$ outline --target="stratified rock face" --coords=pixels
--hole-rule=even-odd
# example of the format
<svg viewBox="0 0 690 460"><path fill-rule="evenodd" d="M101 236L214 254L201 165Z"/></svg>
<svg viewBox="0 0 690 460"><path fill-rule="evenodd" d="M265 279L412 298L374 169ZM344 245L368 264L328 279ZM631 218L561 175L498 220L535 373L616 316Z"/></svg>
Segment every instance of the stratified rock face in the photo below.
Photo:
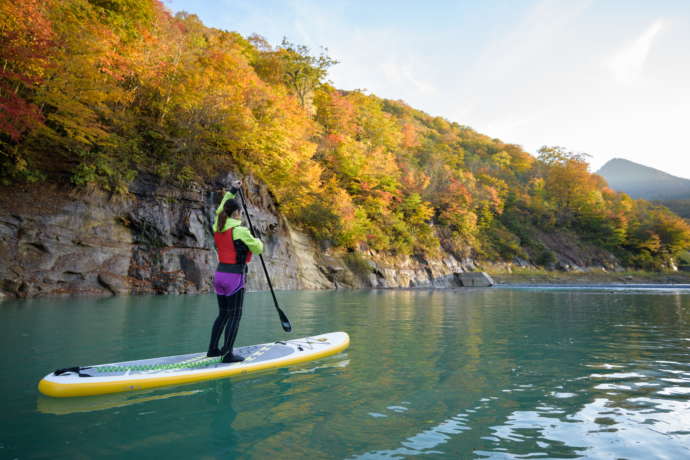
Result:
<svg viewBox="0 0 690 460"><path fill-rule="evenodd" d="M150 177L139 177L125 197L112 197L97 191L87 193L35 186L6 189L0 197L0 296L21 297L64 295L99 295L185 293L190 294L212 292L212 282L217 260L211 229L212 216L221 194L202 187L183 189L162 185ZM265 245L264 258L275 289L313 289L377 287L453 287L459 285L455 274L473 268L471 261L460 261L448 254L437 260L390 256L372 253L364 254L367 260L355 267L347 264L347 259L322 250L306 235L291 227L279 213L274 201L265 187L248 179L246 197L251 219ZM250 265L247 285L250 290L269 289L259 259L255 259ZM229 174L219 183L227 188L232 178Z"/></svg>
<svg viewBox="0 0 690 460"><path fill-rule="evenodd" d="M372 269L369 275L371 286L384 288L391 287L418 288L443 288L456 287L460 285L454 274L474 269L471 260L460 261L448 254L438 259L423 259L411 256L394 256L379 254L371 254L371 265Z"/></svg>
<svg viewBox="0 0 690 460"><path fill-rule="evenodd" d="M491 276L484 272L474 272L470 273L464 273L458 275L462 286L467 287L490 287L496 284L495 283Z"/></svg>
<svg viewBox="0 0 690 460"><path fill-rule="evenodd" d="M118 217L124 214L123 204L110 203L102 199L96 204L98 197L91 195L75 199L55 189L33 189L14 193L10 197L3 193L2 208L0 215L0 249L2 290L19 297L61 294L100 294L108 292L127 292L126 282L117 278L126 276L130 266L133 241L131 232ZM112 286L106 287L99 277Z"/></svg>
<svg viewBox="0 0 690 460"><path fill-rule="evenodd" d="M29 187L4 193L0 203L0 290L12 296L23 297L54 295L153 293L210 293L217 259L210 227L216 200L220 200L220 194L201 189L182 190L161 185L151 178L143 177L134 183L128 196L112 198L101 192L81 193ZM267 256L273 259L279 288L300 288L294 268L289 266L291 250L286 227L269 209L276 209L268 194L257 185L248 184L257 191L248 197L248 204L253 223L262 233L267 244ZM263 273L257 273L260 263L252 264L248 285L250 289L262 289L265 283Z"/></svg>

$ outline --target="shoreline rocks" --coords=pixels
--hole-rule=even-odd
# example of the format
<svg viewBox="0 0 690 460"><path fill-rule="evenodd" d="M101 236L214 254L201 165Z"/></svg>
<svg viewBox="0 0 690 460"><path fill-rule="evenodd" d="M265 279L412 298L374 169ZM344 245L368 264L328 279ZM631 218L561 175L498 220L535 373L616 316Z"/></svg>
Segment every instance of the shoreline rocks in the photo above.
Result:
<svg viewBox="0 0 690 460"><path fill-rule="evenodd" d="M212 216L221 195L209 186L195 185L185 189L169 186L148 175L142 175L133 182L126 196L110 196L102 191L64 190L55 185L28 185L2 188L0 202L0 299L46 296L156 294L199 294L212 292L213 275L217 262L211 227ZM398 256L367 250L360 253L321 248L305 234L290 225L280 212L268 189L251 178L245 178L246 198L252 221L265 245L264 256L274 287L281 290L359 288L445 288L527 282L561 282L572 279L590 282L590 278L634 282L640 279L626 280L614 256L575 240L567 233L545 239L556 256L555 265L566 271L542 271L525 260L492 263L463 258L442 250L437 257ZM248 290L267 290L268 286L259 261L249 265ZM215 189L228 188L233 177L229 174L213 183Z"/></svg>
<svg viewBox="0 0 690 460"><path fill-rule="evenodd" d="M0 198L0 294L5 298L47 296L153 294L195 294L212 292L213 275L217 261L211 230L211 221L219 194L201 186L182 189L162 184L151 176L142 175L131 185L129 195L112 197L101 191L64 190L56 186L33 185L5 188ZM309 289L421 287L458 287L456 274L473 268L472 261L459 261L445 253L442 258L425 260L406 256L397 257L369 252L365 263L355 263L348 254L321 250L308 236L293 228L279 212L267 188L247 177L244 184L249 190L246 197L252 221L265 244L264 257L275 288L284 290ZM260 264L252 263L249 270L248 290L269 289ZM229 175L215 182L217 187L228 188L233 177Z"/></svg>

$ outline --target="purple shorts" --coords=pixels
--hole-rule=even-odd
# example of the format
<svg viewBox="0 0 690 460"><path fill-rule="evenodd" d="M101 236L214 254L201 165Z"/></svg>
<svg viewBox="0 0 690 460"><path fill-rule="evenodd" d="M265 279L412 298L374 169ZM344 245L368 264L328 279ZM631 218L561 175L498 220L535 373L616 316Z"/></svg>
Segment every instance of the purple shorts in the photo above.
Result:
<svg viewBox="0 0 690 460"><path fill-rule="evenodd" d="M244 287L244 274L238 273L228 273L215 271L214 288L217 295L221 295L228 296L233 294Z"/></svg>

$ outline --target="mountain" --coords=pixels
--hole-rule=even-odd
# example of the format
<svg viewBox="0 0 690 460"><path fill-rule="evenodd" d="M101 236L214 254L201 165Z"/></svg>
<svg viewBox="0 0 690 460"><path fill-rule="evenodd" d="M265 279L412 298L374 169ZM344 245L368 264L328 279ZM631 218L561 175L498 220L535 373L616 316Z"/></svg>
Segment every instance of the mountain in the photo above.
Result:
<svg viewBox="0 0 690 460"><path fill-rule="evenodd" d="M605 178L611 188L617 191L626 193L632 197L650 200L667 200L690 199L690 180L677 177L659 170L626 160L617 158L610 160L596 173Z"/></svg>

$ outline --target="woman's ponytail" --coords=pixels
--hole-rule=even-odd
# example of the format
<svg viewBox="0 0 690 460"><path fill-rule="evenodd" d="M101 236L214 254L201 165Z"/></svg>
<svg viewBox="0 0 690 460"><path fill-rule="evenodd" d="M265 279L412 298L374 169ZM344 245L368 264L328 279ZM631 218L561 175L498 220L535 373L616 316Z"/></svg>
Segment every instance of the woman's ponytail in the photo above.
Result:
<svg viewBox="0 0 690 460"><path fill-rule="evenodd" d="M233 198L226 201L221 211L218 215L217 226L217 232L224 232L227 223L227 219L240 208L240 204L237 200Z"/></svg>
<svg viewBox="0 0 690 460"><path fill-rule="evenodd" d="M222 232L225 226L228 216L224 208L219 214L217 218L217 232Z"/></svg>

